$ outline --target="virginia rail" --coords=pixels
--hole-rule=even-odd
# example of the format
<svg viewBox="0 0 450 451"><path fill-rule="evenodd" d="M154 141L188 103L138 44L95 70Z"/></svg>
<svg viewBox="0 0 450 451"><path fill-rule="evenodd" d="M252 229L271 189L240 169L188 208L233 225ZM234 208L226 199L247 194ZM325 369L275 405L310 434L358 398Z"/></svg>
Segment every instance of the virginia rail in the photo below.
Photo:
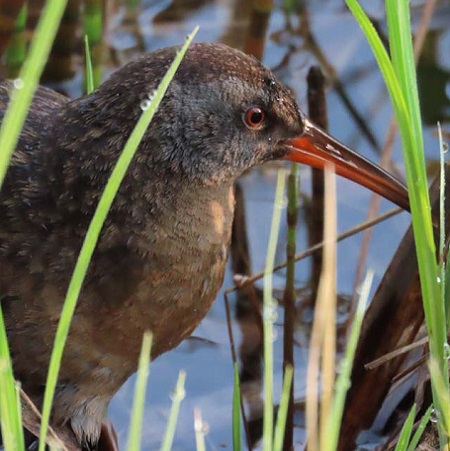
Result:
<svg viewBox="0 0 450 451"><path fill-rule="evenodd" d="M406 209L409 200L404 186L381 169L353 152L313 125L299 109L291 93L256 59L223 45L205 43L191 45L129 169L106 222L79 299L64 355L52 411L52 425L70 429L81 448L93 448L98 440L102 418L112 396L136 368L143 332L150 328L154 335L153 358L174 347L190 334L209 309L221 285L226 264L234 206L232 183L244 170L273 159L287 159L322 168L327 161L334 163L336 172L367 187ZM0 196L0 292L16 377L36 405L41 405L51 348L67 286L87 227L109 175L141 112L140 103L154 90L173 59L177 48L171 47L148 54L118 70L93 93L73 101L44 87L37 90ZM12 84L0 84L0 119L7 106Z"/></svg>

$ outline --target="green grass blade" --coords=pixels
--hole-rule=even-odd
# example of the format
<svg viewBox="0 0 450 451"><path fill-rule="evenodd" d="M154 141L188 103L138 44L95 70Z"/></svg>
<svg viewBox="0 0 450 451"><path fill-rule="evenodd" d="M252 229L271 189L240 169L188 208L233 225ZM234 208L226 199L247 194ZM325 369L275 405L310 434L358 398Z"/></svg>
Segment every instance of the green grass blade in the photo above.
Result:
<svg viewBox="0 0 450 451"><path fill-rule="evenodd" d="M126 7L129 9L133 9L137 8L140 4L140 1L142 0L126 0Z"/></svg>
<svg viewBox="0 0 450 451"><path fill-rule="evenodd" d="M450 253L448 253L446 262L445 267L445 303L446 319L447 331L450 331Z"/></svg>
<svg viewBox="0 0 450 451"><path fill-rule="evenodd" d="M92 256L104 222L116 194L141 140L161 101L187 49L198 29L197 26L194 31L189 35L185 43L176 56L169 69L163 78L148 107L141 115L122 152L105 187L87 232L71 278L56 335L50 363L43 405L40 446L39 451L44 451L44 442L42 438L46 436L52 403L64 346L78 297Z"/></svg>
<svg viewBox="0 0 450 451"><path fill-rule="evenodd" d="M441 145L442 141L442 133L440 123L437 123L440 148L440 173L439 196L439 227L440 231L439 238L439 258L440 272L444 277L442 280L441 278L443 284L445 281L445 263L444 265L445 245L446 240L445 231L445 186L446 182L445 177L445 154ZM445 293L445 284L443 290Z"/></svg>
<svg viewBox="0 0 450 451"><path fill-rule="evenodd" d="M410 26L409 3L399 0L385 2L389 32L389 38L394 70L396 71L400 85L408 107L409 115L409 124L398 123L403 137L408 132L411 143L411 147L404 146L405 158L411 202L415 238L424 297L424 305L429 333L431 337L430 346L438 358L443 359L443 345L445 341L446 333L442 320L445 314L443 304L436 301L438 292L437 277L438 273L435 261L435 251L430 210L423 145L422 129L415 66L412 45L412 35Z"/></svg>
<svg viewBox="0 0 450 451"><path fill-rule="evenodd" d="M90 94L94 89L95 88L94 84L94 80L90 50L89 43L89 39L87 35L85 35L85 51L86 65L85 69L86 77L86 94Z"/></svg>
<svg viewBox="0 0 450 451"><path fill-rule="evenodd" d="M441 231L440 240L440 251L444 257L445 253L445 244L446 238L444 233L445 229L445 200L444 196L445 190L445 155L448 151L448 144L443 141L442 131L440 123L438 123L438 131L440 155L441 166L440 177L440 227ZM443 279L444 303L446 319L446 327L448 332L450 329L450 253L447 253L447 260L441 263L443 267L443 271L444 276Z"/></svg>
<svg viewBox="0 0 450 451"><path fill-rule="evenodd" d="M397 444L394 451L406 451L411 437L414 421L416 410L416 405L414 404L411 409L403 426L398 439Z"/></svg>
<svg viewBox="0 0 450 451"><path fill-rule="evenodd" d="M417 448L421 437L431 417L433 407L431 404L430 406L425 413L422 418L408 446L407 451L416 451Z"/></svg>
<svg viewBox="0 0 450 451"><path fill-rule="evenodd" d="M429 363L429 369L434 378L435 389L437 396L437 400L442 403L441 409L436 411L438 422L438 424L442 427L444 436L448 438L450 435L450 394L447 387L448 379L446 382L440 371L439 372L438 364L435 359L431 356ZM445 450L445 445L441 447Z"/></svg>
<svg viewBox="0 0 450 451"><path fill-rule="evenodd" d="M413 151L416 147L410 112L402 88L390 59L375 29L356 0L345 0L348 6L354 15L365 34L377 61L390 96L401 133L404 152L411 158L405 157L405 164L407 172L413 218L416 211L429 218L429 209L428 190L421 191L422 187L427 187L426 174L423 165L424 159L420 152ZM415 236L424 237L417 243L418 253L423 253L421 249L426 248L425 254L427 259L435 248L432 231L431 223L428 219L428 225L421 225L418 229L415 225ZM424 271L424 279L431 293L436 296L436 278L437 274L436 263ZM411 70L415 71L414 61ZM425 246L418 246L421 241Z"/></svg>
<svg viewBox="0 0 450 451"><path fill-rule="evenodd" d="M417 147L417 157L422 160L419 168L423 170L423 176L426 178L423 147L422 124L419 103L414 54L412 40L412 34L410 23L409 3L403 0L385 1L387 20L390 51L393 66L402 89L402 91L409 109L411 124L411 130L413 134L414 142Z"/></svg>
<svg viewBox="0 0 450 451"><path fill-rule="evenodd" d="M446 323L446 329L448 330L449 313L447 296L448 294L448 289L446 265L445 257L446 253L445 216L445 186L446 182L445 177L445 153L442 144L442 130L439 122L437 123L438 129L440 156L440 175L439 198L439 262L438 260L441 284L441 302L444 308Z"/></svg>
<svg viewBox="0 0 450 451"><path fill-rule="evenodd" d="M293 370L292 366L287 366L283 383L282 395L278 411L276 424L275 429L273 445L273 451L282 451L283 447L283 442L286 424L289 403L290 389L292 384L293 378Z"/></svg>
<svg viewBox="0 0 450 451"><path fill-rule="evenodd" d="M263 451L271 451L273 440L273 340L274 334L273 323L275 318L277 306L273 299L272 286L272 280L278 234L281 218L285 181L286 176L284 170L280 170L278 174L270 235L265 267L263 295L263 322L264 344L264 407L263 430Z"/></svg>
<svg viewBox="0 0 450 451"><path fill-rule="evenodd" d="M28 55L21 70L13 93L12 100L5 114L0 130L0 189L3 184L10 158L15 148L37 85L47 59L63 13L68 0L47 0L41 14L41 17L36 28L33 41L31 43Z"/></svg>
<svg viewBox="0 0 450 451"><path fill-rule="evenodd" d="M296 270L295 257L297 246L297 234L299 218L299 194L300 188L299 165L293 162L290 166L290 172L287 178L287 199L286 218L287 230L286 257L287 263L285 285L283 295L283 304L284 308L283 321L283 373L285 377L287 366L294 366L294 336L296 317L296 309L295 305L296 297ZM294 383L292 383L290 390L287 409L287 420L283 429L284 434L284 443L287 448L292 446L294 432L294 401L293 397L294 391ZM315 286L312 292L312 297L315 297Z"/></svg>
<svg viewBox="0 0 450 451"><path fill-rule="evenodd" d="M103 10L104 6L102 0L87 0L84 2L83 17L83 34L89 36L89 40L94 46L101 42L102 38L103 30Z"/></svg>
<svg viewBox="0 0 450 451"><path fill-rule="evenodd" d="M341 369L335 385L335 393L333 401L333 405L327 427L327 431L322 449L331 451L337 449L340 429L347 391L350 387L351 383L350 377L355 353L357 346L366 307L368 300L373 279L373 272L369 271L366 276L361 287L361 292L357 306L352 327L350 332L344 357L340 364Z"/></svg>
<svg viewBox="0 0 450 451"><path fill-rule="evenodd" d="M102 49L102 42L104 26L103 25L103 18L104 4L102 0L84 0L83 17L83 35L87 36L90 44L91 62L92 62L91 69L92 81L94 88L100 84L102 76L102 67L101 63L103 54ZM85 70L84 77L85 77L84 82L85 90L88 91L88 74Z"/></svg>
<svg viewBox="0 0 450 451"><path fill-rule="evenodd" d="M146 390L149 371L150 356L152 341L152 335L149 331L144 333L138 367L137 378L135 385L135 392L133 400L133 407L130 420L129 435L127 450L130 451L139 451L140 449L141 435L143 414L144 414Z"/></svg>
<svg viewBox="0 0 450 451"><path fill-rule="evenodd" d="M0 406L0 419L2 436L4 449L7 451L20 451L24 450L24 440L21 419L20 397L17 392L17 388L14 380L11 361L3 315L1 308L0 309Z"/></svg>
<svg viewBox="0 0 450 451"><path fill-rule="evenodd" d="M346 0L346 3L354 16L365 35L371 47L378 64L383 77L396 113L397 120L405 123L409 122L409 114L403 94L392 64L380 38L366 14L356 0Z"/></svg>
<svg viewBox="0 0 450 451"><path fill-rule="evenodd" d="M238 367L236 362L234 365L234 385L233 394L232 417L233 446L233 451L241 451L241 396L240 387L239 372Z"/></svg>
<svg viewBox="0 0 450 451"><path fill-rule="evenodd" d="M5 51L5 65L7 78L11 78L16 77L20 70L26 57L26 32L27 10L27 3L21 9L15 23L14 31L10 39L7 47Z"/></svg>
<svg viewBox="0 0 450 451"><path fill-rule="evenodd" d="M170 451L172 445L177 422L180 406L182 401L185 397L185 391L184 384L185 386L186 373L182 370L179 374L175 389L174 390L172 398L172 405L167 424L167 427L160 451Z"/></svg>

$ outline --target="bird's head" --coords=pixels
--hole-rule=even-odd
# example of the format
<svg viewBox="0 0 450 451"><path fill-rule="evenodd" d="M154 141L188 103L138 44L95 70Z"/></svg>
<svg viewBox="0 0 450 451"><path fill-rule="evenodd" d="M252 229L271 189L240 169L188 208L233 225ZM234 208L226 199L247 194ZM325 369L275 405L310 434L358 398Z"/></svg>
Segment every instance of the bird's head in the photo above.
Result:
<svg viewBox="0 0 450 451"><path fill-rule="evenodd" d="M301 111L289 90L278 81L270 70L261 65L255 58L221 44L200 43L191 46L180 66L142 142L137 158L148 158L154 172L158 168L166 174L209 185L230 183L247 169L270 160L285 159L321 168L328 162L333 164L337 173L371 189L403 207L408 209L408 197L405 187L386 172L344 146L314 125ZM168 68L178 48L172 46L144 56L119 70L93 94L92 98L101 97L103 104L114 103L115 118L108 114L108 129L114 130L116 121L123 121L127 116L131 127L135 122L137 105L149 97ZM102 112L96 107L95 120L99 120Z"/></svg>

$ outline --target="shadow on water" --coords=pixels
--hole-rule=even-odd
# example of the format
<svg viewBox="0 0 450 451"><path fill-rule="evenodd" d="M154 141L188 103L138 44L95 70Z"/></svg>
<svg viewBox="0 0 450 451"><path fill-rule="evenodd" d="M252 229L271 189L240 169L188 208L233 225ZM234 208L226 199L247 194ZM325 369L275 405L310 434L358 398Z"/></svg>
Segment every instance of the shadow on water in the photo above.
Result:
<svg viewBox="0 0 450 451"><path fill-rule="evenodd" d="M100 77L104 77L142 52L180 43L197 24L201 27L196 41L222 42L253 54L274 70L277 76L295 92L300 105L306 107L306 77L311 66L319 65L325 74L330 132L340 140L373 160L378 158L392 111L382 80L365 40L354 20L341 1L262 1L251 3L238 0L191 0L124 2L110 0L102 3L106 15L102 27L103 35L90 38L96 49L92 55ZM170 394L180 369L187 370L186 397L182 405L173 449L186 450L195 448L193 409L198 407L209 426L207 445L210 449L231 448L231 426L233 371L222 290L208 315L191 337L174 350L158 358L151 366L142 449L151 450L158 448L165 429L170 403ZM269 165L244 175L237 186L237 210L232 255L223 288L233 286L233 274L248 275L263 268L270 224L277 165ZM435 121L441 121L448 133L450 117L450 62L448 57L450 46L450 7L441 1L431 22L418 68L418 78L423 110L425 147L431 160L438 157L438 146L435 135ZM254 446L260 437L262 424L262 371L261 282L231 295L232 321L231 326L236 343L250 441ZM311 324L318 263L308 259L295 264L295 322L294 338L295 384L294 447L301 450L304 437L303 407L309 330ZM82 93L84 43L80 38L80 1L71 0L43 81L74 98ZM375 271L375 286L380 280L409 222L408 216L403 213L374 228L370 253L363 265ZM358 235L339 243L337 275L339 296L338 317L341 345L344 340L347 313L353 289L362 237ZM338 180L338 234L364 220L370 192L345 180ZM321 228L311 218L311 212L320 200L311 193L312 180L309 169L300 168L301 194L297 231L297 253L309 246L316 230ZM117 430L121 447L126 443L134 380L133 376L112 401L109 412ZM283 355L283 323L278 319L275 344L275 395L279 400ZM16 0L0 11L7 25L0 34L0 49L4 47L23 2ZM387 37L382 2L365 2L364 4L382 36ZM287 273L283 270L274 275L275 296L281 300ZM276 261L284 261L287 231L285 223L281 231ZM400 150L398 142L394 149L392 164L401 175ZM28 27L32 27L39 7L36 2L29 12ZM368 448L381 440L379 436L368 435ZM414 25L420 20L420 5L413 9ZM85 8L95 9L96 2L85 1ZM283 305L279 305L279 318L283 318ZM382 200L382 209L386 210L390 204ZM3 59L0 75L6 73Z"/></svg>

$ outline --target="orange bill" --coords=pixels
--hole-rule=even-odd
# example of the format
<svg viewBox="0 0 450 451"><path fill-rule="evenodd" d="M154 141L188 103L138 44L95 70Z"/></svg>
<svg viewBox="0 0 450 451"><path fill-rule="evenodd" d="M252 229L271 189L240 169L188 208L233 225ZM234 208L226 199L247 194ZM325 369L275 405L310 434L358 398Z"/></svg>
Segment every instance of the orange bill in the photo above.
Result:
<svg viewBox="0 0 450 451"><path fill-rule="evenodd" d="M300 136L286 141L288 152L284 159L305 164L315 168L324 169L327 164L332 164L336 173L365 187L391 201L406 210L410 210L408 194L406 187L394 177L380 167L361 156L330 136L306 118L304 118L304 133Z"/></svg>

